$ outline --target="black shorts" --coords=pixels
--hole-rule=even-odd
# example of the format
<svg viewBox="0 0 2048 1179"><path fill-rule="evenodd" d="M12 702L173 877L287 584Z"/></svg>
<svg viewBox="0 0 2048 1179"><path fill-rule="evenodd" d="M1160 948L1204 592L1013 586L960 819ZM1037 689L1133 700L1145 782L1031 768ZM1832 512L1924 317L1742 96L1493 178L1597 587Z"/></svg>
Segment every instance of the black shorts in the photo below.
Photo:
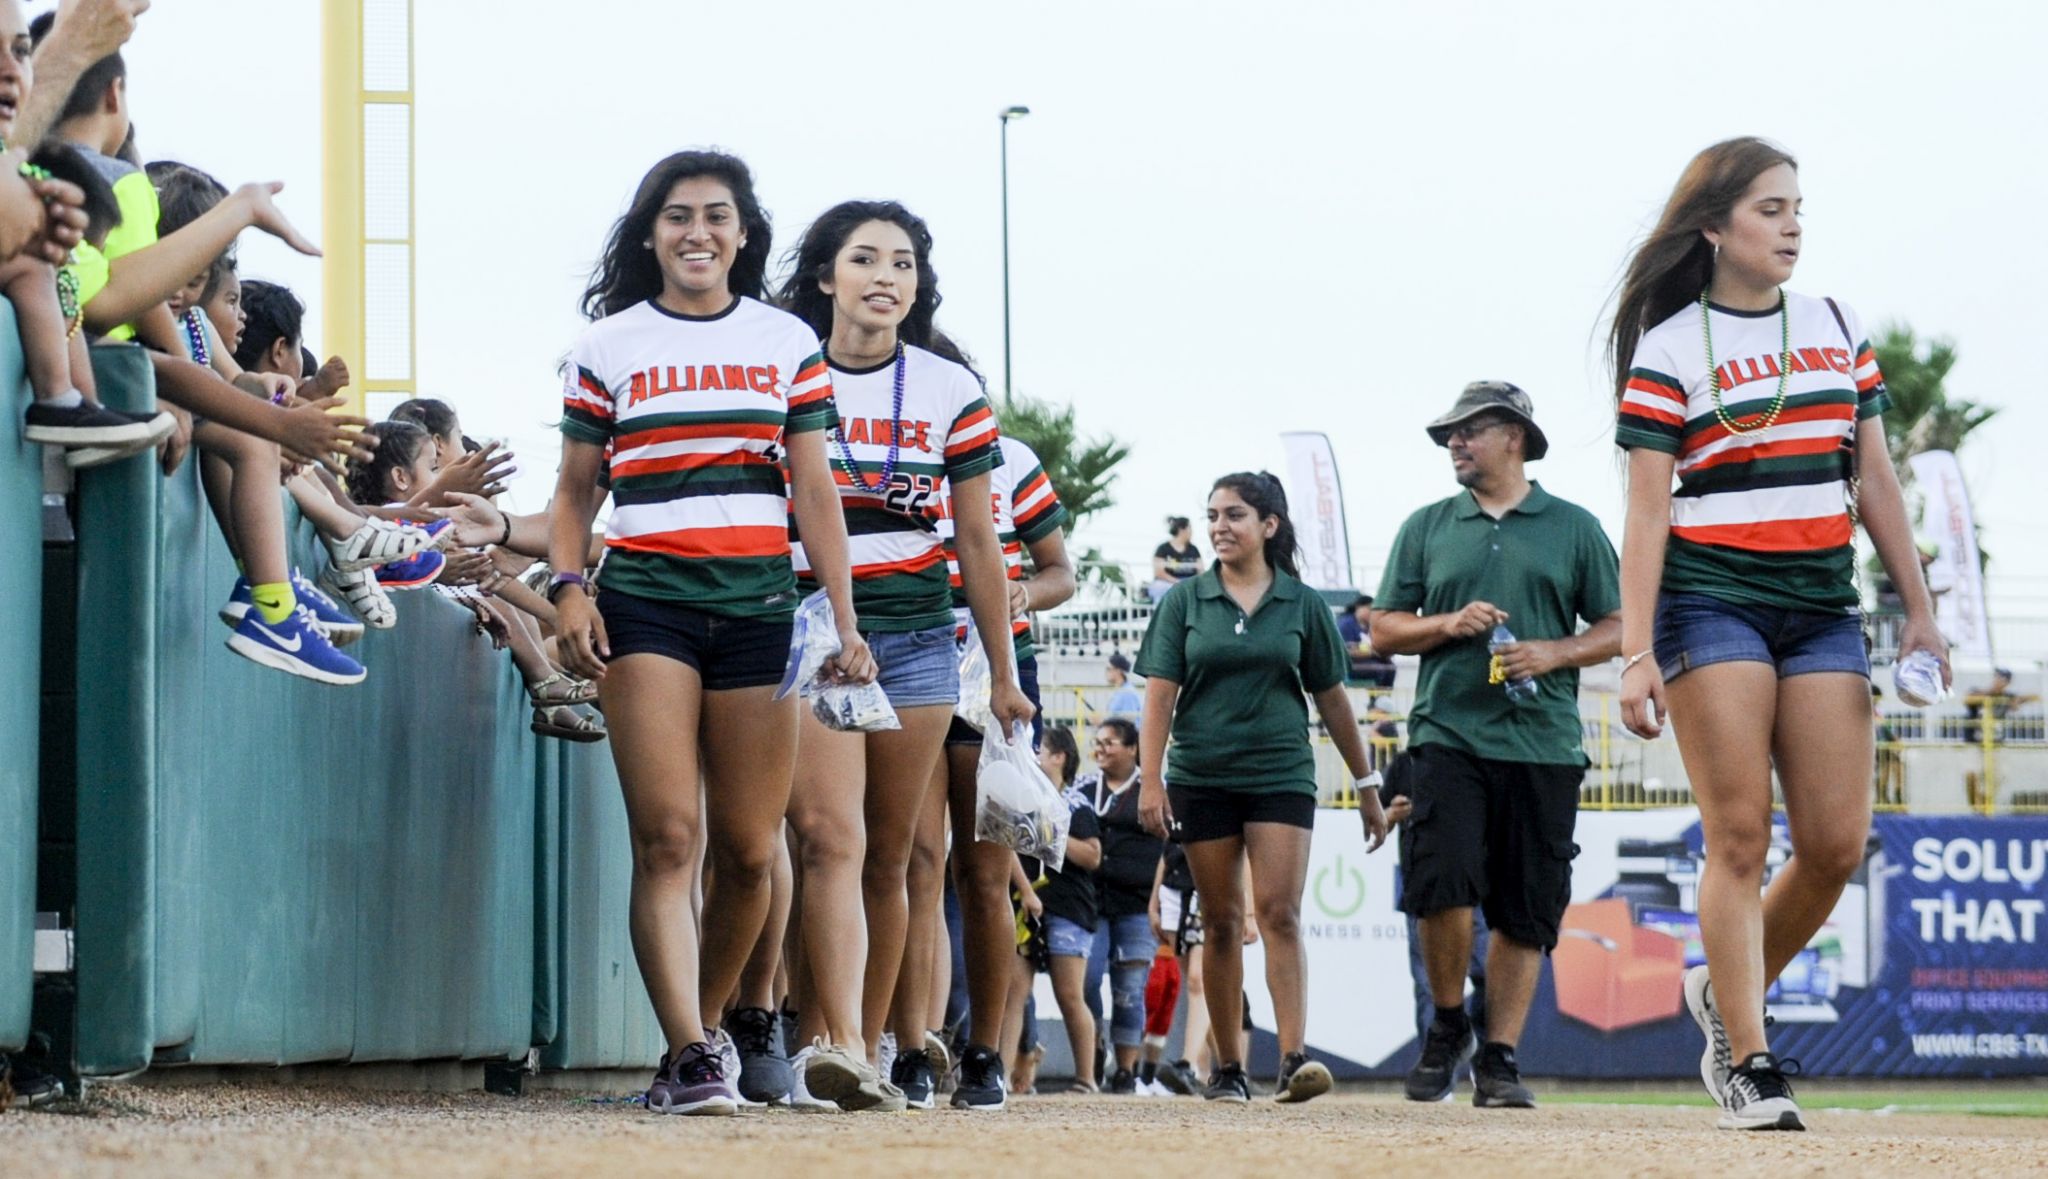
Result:
<svg viewBox="0 0 2048 1179"><path fill-rule="evenodd" d="M613 588L600 587L595 603L604 624L612 659L635 654L655 654L681 662L697 670L706 691L724 691L779 684L788 661L793 621L726 617L698 611L684 604L635 596Z"/></svg>
<svg viewBox="0 0 2048 1179"><path fill-rule="evenodd" d="M1034 749L1038 746L1043 737L1043 712L1036 660L1034 656L1020 661L1018 667L1019 687L1036 710L1032 721ZM945 744L978 747L982 742L982 733L956 715L951 721Z"/></svg>
<svg viewBox="0 0 2048 1179"><path fill-rule="evenodd" d="M1480 906L1490 928L1524 944L1548 951L1557 943L1560 921L1570 900L1571 862L1579 850L1573 839L1580 787L1586 772L1581 767L1488 760L1434 743L1410 747L1388 770L1389 785L1411 794L1413 811L1400 833L1400 860L1403 873L1401 911L1418 918L1453 908Z"/></svg>
<svg viewBox="0 0 2048 1179"><path fill-rule="evenodd" d="M1168 783L1169 802L1173 816L1173 839L1184 844L1241 836L1248 823L1276 823L1313 830L1317 799L1313 794L1293 790L1261 791L1181 786Z"/></svg>

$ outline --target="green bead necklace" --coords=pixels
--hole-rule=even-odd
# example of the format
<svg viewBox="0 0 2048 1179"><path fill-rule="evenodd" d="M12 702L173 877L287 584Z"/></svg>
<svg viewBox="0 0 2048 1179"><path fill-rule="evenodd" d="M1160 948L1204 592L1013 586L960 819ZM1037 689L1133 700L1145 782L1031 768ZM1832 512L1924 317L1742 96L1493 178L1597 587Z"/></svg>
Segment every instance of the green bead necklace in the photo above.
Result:
<svg viewBox="0 0 2048 1179"><path fill-rule="evenodd" d="M1792 353L1789 340L1789 311L1786 296L1781 288L1780 293L1781 349L1778 387L1771 403L1760 419L1740 421L1730 415L1723 406L1723 392L1716 363L1712 338L1708 294L1704 289L1699 299L1703 334L1715 413L1720 424L1732 434L1746 434L1759 432L1772 426L1784 410L1792 364Z"/></svg>

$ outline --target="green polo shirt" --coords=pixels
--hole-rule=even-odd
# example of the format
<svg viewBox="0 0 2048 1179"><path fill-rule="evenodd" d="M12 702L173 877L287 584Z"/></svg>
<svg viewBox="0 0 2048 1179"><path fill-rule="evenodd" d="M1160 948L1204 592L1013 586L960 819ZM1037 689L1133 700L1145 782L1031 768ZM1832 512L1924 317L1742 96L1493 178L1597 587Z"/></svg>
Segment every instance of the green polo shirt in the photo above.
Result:
<svg viewBox="0 0 2048 1179"><path fill-rule="evenodd" d="M1474 600L1485 600L1508 613L1507 627L1521 640L1551 640L1575 635L1579 620L1594 623L1620 610L1617 556L1602 527L1587 510L1553 497L1533 482L1525 500L1497 521L1486 515L1468 490L1411 514L1397 535L1374 608L1431 615L1456 612ZM1503 685L1488 684L1490 633L1438 646L1422 656L1417 692L1409 717L1410 744L1440 744L1491 760L1586 766L1577 703L1578 669L1561 669L1540 678L1538 698L1522 706L1510 700Z"/></svg>
<svg viewBox="0 0 2048 1179"><path fill-rule="evenodd" d="M1168 754L1168 775L1173 785L1257 792L1296 791L1313 795L1317 787L1306 697L1342 683L1349 664L1328 605L1298 580L1276 569L1273 583L1249 618L1224 589L1215 566L1174 586L1155 609L1135 665L1138 675L1179 684Z"/></svg>

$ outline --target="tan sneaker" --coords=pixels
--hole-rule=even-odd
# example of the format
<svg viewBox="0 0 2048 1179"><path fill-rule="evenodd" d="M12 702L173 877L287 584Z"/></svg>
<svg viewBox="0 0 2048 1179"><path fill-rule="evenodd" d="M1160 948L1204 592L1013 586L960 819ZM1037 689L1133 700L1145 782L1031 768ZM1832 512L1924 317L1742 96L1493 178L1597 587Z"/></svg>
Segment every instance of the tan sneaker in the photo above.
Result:
<svg viewBox="0 0 2048 1179"><path fill-rule="evenodd" d="M901 1112L908 1106L905 1096L899 1088L881 1077L876 1068L841 1047L827 1044L822 1038L813 1044L814 1050L806 1063L804 1075L805 1088L812 1097L830 1101L847 1111Z"/></svg>

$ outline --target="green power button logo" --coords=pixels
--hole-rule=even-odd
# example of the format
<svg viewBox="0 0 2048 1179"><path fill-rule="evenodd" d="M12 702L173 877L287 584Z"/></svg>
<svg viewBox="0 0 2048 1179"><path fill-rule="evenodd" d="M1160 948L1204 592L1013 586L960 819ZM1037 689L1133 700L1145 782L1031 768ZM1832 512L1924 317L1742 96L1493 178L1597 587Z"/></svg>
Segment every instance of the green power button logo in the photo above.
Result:
<svg viewBox="0 0 2048 1179"><path fill-rule="evenodd" d="M1332 865L1317 872L1313 886L1313 893L1316 904L1329 917L1340 919L1350 917L1361 909L1366 898L1366 887L1362 874L1346 865L1343 858L1339 855ZM1348 896L1348 903L1334 904L1325 887L1331 887L1337 899L1343 902Z"/></svg>

